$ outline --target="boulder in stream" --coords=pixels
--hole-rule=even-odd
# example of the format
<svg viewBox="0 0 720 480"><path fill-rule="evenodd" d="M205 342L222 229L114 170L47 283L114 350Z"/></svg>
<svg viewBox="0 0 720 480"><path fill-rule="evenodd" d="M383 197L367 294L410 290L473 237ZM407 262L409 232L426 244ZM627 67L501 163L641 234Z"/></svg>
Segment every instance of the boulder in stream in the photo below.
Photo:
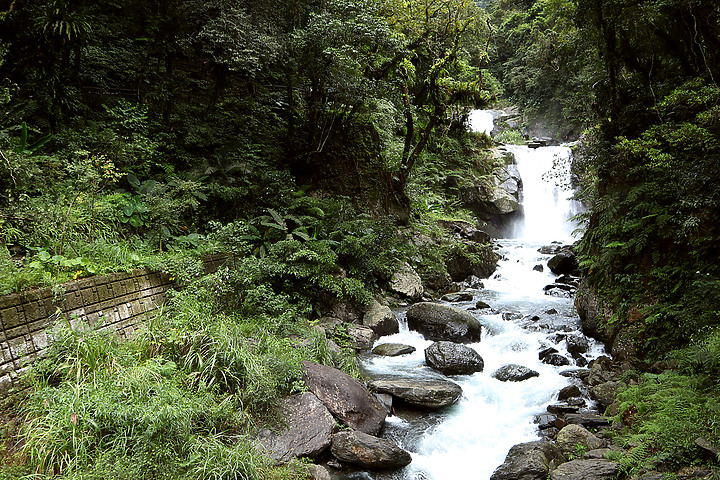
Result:
<svg viewBox="0 0 720 480"><path fill-rule="evenodd" d="M401 468L411 463L412 459L408 452L387 440L356 431L346 431L335 434L332 438L331 452L336 459L366 468L376 470L388 470Z"/></svg>
<svg viewBox="0 0 720 480"><path fill-rule="evenodd" d="M363 384L338 369L305 361L300 363L303 370L303 379L306 385L338 420L352 428L371 434L377 434L382 427L387 413L385 408L375 396L371 394Z"/></svg>
<svg viewBox="0 0 720 480"><path fill-rule="evenodd" d="M483 371L484 365L484 361L480 355L473 349L464 345L456 343L444 341L434 343L424 350L427 365L441 372L446 375L470 375L474 373Z"/></svg>
<svg viewBox="0 0 720 480"><path fill-rule="evenodd" d="M577 275L579 267L574 253L569 250L563 250L548 260L548 266L552 272L558 275L568 274Z"/></svg>
<svg viewBox="0 0 720 480"><path fill-rule="evenodd" d="M381 393L388 393L402 400L408 404L415 406L432 409L439 408L450 405L456 402L462 394L462 390L460 386L455 383L448 380L436 379L391 378L373 380L369 382L369 388Z"/></svg>
<svg viewBox="0 0 720 480"><path fill-rule="evenodd" d="M443 304L428 302L421 302L411 306L407 313L408 328L420 332L429 340L438 341L443 340L464 343L480 342L481 336L481 324L472 314L465 310Z"/></svg>
<svg viewBox="0 0 720 480"><path fill-rule="evenodd" d="M492 374L492 377L502 381L523 381L533 377L538 377L540 373L524 366L513 364L509 364L501 367Z"/></svg>
<svg viewBox="0 0 720 480"><path fill-rule="evenodd" d="M451 293L441 296L441 300L453 303L454 302L473 301L473 294L470 292L457 292L455 293Z"/></svg>
<svg viewBox="0 0 720 480"><path fill-rule="evenodd" d="M508 453L503 464L498 467L492 475L490 480L547 480L549 473L559 465L565 462L565 457L557 446L553 443L543 440L514 445Z"/></svg>
<svg viewBox="0 0 720 480"><path fill-rule="evenodd" d="M384 343L376 346L372 351L372 353L382 356L397 356L409 354L415 352L416 348L412 346L403 344L395 343Z"/></svg>
<svg viewBox="0 0 720 480"><path fill-rule="evenodd" d="M589 342L587 338L583 336L577 335L571 335L566 338L567 348L568 352L574 356L586 353L589 348Z"/></svg>

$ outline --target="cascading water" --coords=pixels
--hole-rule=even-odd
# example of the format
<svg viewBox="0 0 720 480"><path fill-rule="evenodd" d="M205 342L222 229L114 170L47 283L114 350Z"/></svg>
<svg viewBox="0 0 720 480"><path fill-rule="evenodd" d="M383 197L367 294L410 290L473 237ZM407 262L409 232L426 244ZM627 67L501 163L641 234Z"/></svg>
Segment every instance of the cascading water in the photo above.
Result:
<svg viewBox="0 0 720 480"><path fill-rule="evenodd" d="M522 199L523 217L515 226L512 237L526 240L551 241L571 241L572 231L578 226L570 219L580 211L581 206L571 198L570 171L569 172L571 152L568 146L554 146L531 149L526 146L509 145L505 148L514 155L523 183Z"/></svg>
<svg viewBox="0 0 720 480"><path fill-rule="evenodd" d="M557 392L571 381L560 372L571 367L558 367L542 363L537 352L551 345L569 358L564 341L557 342L557 333L576 333L580 326L569 299L544 295L543 286L553 283L555 277L546 267L541 271L532 267L546 263L550 256L538 253L538 247L553 241L569 242L574 226L565 222L575 208L566 198L571 193L556 186L556 180L563 182L563 162L568 162L569 150L564 147L547 147L531 150L526 147L507 147L516 156L524 187L524 221L517 225L517 238L499 240L502 259L494 276L484 282L485 288L472 290L473 300L452 305L471 310L479 299L489 304L493 309L474 310L473 314L483 325L483 341L471 345L484 359L485 371L451 378L463 388L463 396L456 404L434 412L397 411L395 416L388 417L384 435L412 453L413 461L409 466L391 474L358 473L338 478L359 478L425 480L489 479L513 445L539 438L534 419L556 400ZM379 339L377 343L401 343L415 346L415 353L399 357L366 356L363 360L363 368L368 376L444 377L425 365L424 350L432 343L416 332L408 330L403 310L396 312L401 319L401 333ZM510 363L524 365L538 372L540 376L519 382L502 382L490 376L497 368ZM488 112L474 112L470 119L475 129L488 131L487 119L493 116ZM591 341L592 348L586 356L588 360L601 354L601 347Z"/></svg>

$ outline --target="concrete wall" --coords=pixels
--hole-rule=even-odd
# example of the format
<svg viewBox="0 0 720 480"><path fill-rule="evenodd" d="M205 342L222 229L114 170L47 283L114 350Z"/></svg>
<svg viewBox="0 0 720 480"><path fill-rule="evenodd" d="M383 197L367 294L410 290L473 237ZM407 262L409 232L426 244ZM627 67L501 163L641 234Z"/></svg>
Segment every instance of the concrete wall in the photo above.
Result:
<svg viewBox="0 0 720 480"><path fill-rule="evenodd" d="M118 273L82 279L64 284L55 294L50 288L46 288L12 294L0 298L0 397L19 389L18 378L29 363L43 356L49 345L48 328L62 315L72 322L81 319L94 326L115 331L123 338L131 337L134 331L160 307L164 304L166 291L175 286L175 282L166 274L145 269L141 269L128 273ZM205 274L216 271L227 259L227 255L213 255L204 258Z"/></svg>

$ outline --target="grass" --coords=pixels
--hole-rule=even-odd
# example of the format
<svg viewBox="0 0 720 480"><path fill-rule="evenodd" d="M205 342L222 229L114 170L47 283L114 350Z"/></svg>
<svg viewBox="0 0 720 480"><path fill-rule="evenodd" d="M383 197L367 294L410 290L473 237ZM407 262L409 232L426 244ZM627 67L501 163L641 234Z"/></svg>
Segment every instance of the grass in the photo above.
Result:
<svg viewBox="0 0 720 480"><path fill-rule="evenodd" d="M352 357L334 354L321 336L284 296L276 296L273 309L283 308L291 314L277 317L271 325L264 324L263 312L255 308L250 312L224 307L220 297L213 293L215 283L223 280L223 273L208 277L177 294L163 314L149 322L145 331L129 342L120 342L113 333L98 331L82 324L73 326L63 319L51 331L54 343L45 359L33 365L26 378L32 387L20 413L24 421L19 433L23 445L9 449L0 466L0 478L40 479L242 479L246 480L306 478L306 467L299 462L277 467L254 449L251 437L257 424L278 421L276 408L283 396L301 388L300 360L353 365Z"/></svg>

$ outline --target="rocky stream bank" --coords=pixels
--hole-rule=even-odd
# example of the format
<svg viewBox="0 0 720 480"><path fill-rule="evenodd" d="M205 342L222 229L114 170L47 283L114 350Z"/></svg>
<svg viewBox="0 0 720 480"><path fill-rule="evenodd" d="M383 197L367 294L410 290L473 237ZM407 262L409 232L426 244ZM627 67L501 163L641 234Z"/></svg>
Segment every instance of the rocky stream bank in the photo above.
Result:
<svg viewBox="0 0 720 480"><path fill-rule="evenodd" d="M258 442L267 454L280 463L296 457L310 459L315 463L311 469L314 479L355 478L353 472L366 472L362 478L406 478L387 476L412 462L412 455L389 438L383 438L384 426L397 410L414 410L418 416L448 408L462 398L463 390L452 378L457 375L471 375L484 371L483 358L470 345L481 340L484 325L474 314L479 311L492 312L493 308L484 301L478 301L470 308L458 308L474 301L473 288L433 298L425 293L419 275L406 264L388 283L388 290L394 297L379 299L363 312L356 312L349 306L335 305L333 312L344 316L325 316L318 325L332 344L339 334L362 356L401 356L413 353L416 347L383 341L373 348L378 338L398 332L400 328L398 316L389 305L406 302L410 307L402 310L408 328L421 334L433 343L424 350L425 363L437 374L424 378L406 378L399 375L371 376L364 382L352 378L334 367L305 363L303 367L306 392L285 399L283 409L286 426L279 431L264 430L258 437ZM536 354L541 363L563 368L562 375L570 379L570 385L557 392L556 400L535 416L537 440L519 444L510 449L504 462L492 475L492 480L535 479L616 479L621 475L620 463L608 458L620 458L623 449L612 445L613 425L604 412L612 413L617 389L621 387L622 374L633 365L614 362L607 356L591 358L589 340L581 334L568 334L565 324L550 326L546 318L496 311L504 320L520 322L526 329L553 331L552 339L563 346L548 344ZM547 263L535 265L534 270L550 268L556 276L556 282L544 288L546 296L572 297L578 284L577 267L570 245L552 244L541 248L539 253L549 255ZM538 372L520 364L506 364L490 373L492 377L502 382L522 382L538 376ZM482 288L480 280L470 276L464 287ZM555 313L548 309L547 318Z"/></svg>

